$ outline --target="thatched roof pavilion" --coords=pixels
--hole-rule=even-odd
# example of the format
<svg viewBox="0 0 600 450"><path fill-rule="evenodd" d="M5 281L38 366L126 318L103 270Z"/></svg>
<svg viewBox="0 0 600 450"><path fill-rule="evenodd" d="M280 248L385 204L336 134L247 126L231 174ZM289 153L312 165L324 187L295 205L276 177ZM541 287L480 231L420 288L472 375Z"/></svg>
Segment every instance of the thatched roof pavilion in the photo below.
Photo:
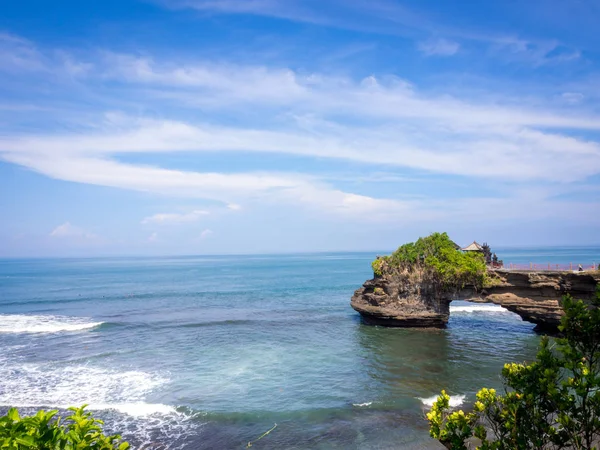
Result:
<svg viewBox="0 0 600 450"><path fill-rule="evenodd" d="M484 250L482 246L475 241L474 240L471 244L461 249L462 251L469 252L483 252Z"/></svg>

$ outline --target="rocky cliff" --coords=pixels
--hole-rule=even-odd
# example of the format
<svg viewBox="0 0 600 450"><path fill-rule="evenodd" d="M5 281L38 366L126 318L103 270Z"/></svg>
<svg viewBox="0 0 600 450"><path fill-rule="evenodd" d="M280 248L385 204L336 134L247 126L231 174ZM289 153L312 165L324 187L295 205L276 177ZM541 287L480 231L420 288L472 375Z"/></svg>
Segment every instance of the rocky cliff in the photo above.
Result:
<svg viewBox="0 0 600 450"><path fill-rule="evenodd" d="M559 323L562 312L560 302L563 295L569 293L575 298L589 300L593 298L600 280L600 272L524 271L502 270L488 270L489 279L484 288L477 290L472 285L449 292L441 292L425 270L403 270L383 274L365 282L363 286L354 293L350 305L362 315L366 322L380 325L406 327L444 327L448 321L450 310L450 301L458 299L484 303L494 303L518 314L525 320L536 324L538 330L554 331Z"/></svg>

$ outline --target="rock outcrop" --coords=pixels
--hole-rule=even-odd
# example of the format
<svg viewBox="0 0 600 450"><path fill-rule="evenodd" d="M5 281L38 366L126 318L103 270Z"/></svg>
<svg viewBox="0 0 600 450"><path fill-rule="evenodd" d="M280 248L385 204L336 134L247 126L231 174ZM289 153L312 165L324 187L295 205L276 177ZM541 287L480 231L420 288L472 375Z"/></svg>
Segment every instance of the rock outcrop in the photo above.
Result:
<svg viewBox="0 0 600 450"><path fill-rule="evenodd" d="M400 327L444 327L448 322L451 301L459 299L483 303L494 303L520 315L524 320L534 323L538 330L555 331L562 314L560 303L562 296L568 293L577 299L590 300L595 296L596 287L600 282L600 272L528 271L502 270L490 270L488 273L490 281L484 289L477 290L471 285L450 293L440 292L429 278L426 272L405 270L393 273L385 273L365 282L363 286L356 291L351 301L351 306L360 313L367 323Z"/></svg>

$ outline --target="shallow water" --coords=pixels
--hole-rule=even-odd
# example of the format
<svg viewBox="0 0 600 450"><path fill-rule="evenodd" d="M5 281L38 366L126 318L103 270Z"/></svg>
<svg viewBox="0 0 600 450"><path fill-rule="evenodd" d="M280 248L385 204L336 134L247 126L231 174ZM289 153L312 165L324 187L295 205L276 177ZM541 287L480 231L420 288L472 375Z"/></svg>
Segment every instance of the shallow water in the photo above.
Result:
<svg viewBox="0 0 600 450"><path fill-rule="evenodd" d="M201 448L241 448L277 424L272 432L254 444L253 448L378 448L438 448L429 438L423 416L424 404L445 387L457 403L470 401L481 386L499 386L499 370L507 360L525 360L533 358L539 338L521 318L494 306L453 302L449 327L444 330L389 329L364 325L348 304L352 294L370 275L370 253L314 255L36 260L1 260L0 270L0 407L39 408L89 404L113 431L119 431L138 448L196 449Z"/></svg>

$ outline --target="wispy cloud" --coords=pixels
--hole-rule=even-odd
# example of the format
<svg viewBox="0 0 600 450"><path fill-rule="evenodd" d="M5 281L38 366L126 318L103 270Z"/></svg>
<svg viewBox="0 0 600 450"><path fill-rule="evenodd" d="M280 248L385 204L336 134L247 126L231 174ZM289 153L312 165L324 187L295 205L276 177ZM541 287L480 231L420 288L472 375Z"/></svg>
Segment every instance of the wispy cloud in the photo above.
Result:
<svg viewBox="0 0 600 450"><path fill-rule="evenodd" d="M542 100L516 102L501 95L485 101L430 92L396 77L372 76L361 79L332 74L295 72L285 67L248 66L208 61L178 61L103 52L98 58L82 61L69 57L71 66L87 68L70 73L91 91L102 92L101 110L93 113L88 123L63 131L4 134L0 139L0 158L56 179L174 196L215 200L235 211L236 205L256 203L300 206L323 214L372 220L383 218L440 218L452 208L460 208L460 201L443 208L428 199L399 199L341 188L334 180L292 170L220 171L187 170L123 161L127 156L174 153L254 153L262 155L291 155L303 158L339 160L374 168L404 168L497 183L499 192L509 182L524 186L530 183L572 183L600 173L600 143L581 132L600 130L600 117L582 107L572 106L568 111ZM124 91L132 103L146 104L154 110L196 112L187 120L165 117L151 118L124 113L104 113L104 105L121 104ZM199 210L188 213L162 213L144 218L143 224L183 223L197 221L203 215ZM248 106L263 118L253 125L230 119L248 111ZM516 199L502 193L505 209ZM62 67L64 59L40 57Z"/></svg>
<svg viewBox="0 0 600 450"><path fill-rule="evenodd" d="M200 239L203 240L208 238L212 235L214 234L212 230L208 229L206 229L202 231L200 235Z"/></svg>
<svg viewBox="0 0 600 450"><path fill-rule="evenodd" d="M45 66L44 57L38 50L34 43L19 36L13 34L0 32L0 71L7 71L11 72L18 71L35 71L42 70Z"/></svg>
<svg viewBox="0 0 600 450"><path fill-rule="evenodd" d="M566 92L562 94L561 93L561 97L566 103L573 104L577 104L584 100L585 96L581 93L575 92Z"/></svg>
<svg viewBox="0 0 600 450"><path fill-rule="evenodd" d="M460 44L457 42L441 38L437 39L432 39L425 41L419 43L418 47L421 52L428 56L450 56L454 55L458 52L460 48Z"/></svg>
<svg viewBox="0 0 600 450"><path fill-rule="evenodd" d="M170 8L185 8L213 14L237 14L256 15L312 24L385 35L396 35L415 40L420 51L429 56L450 56L456 54L461 46L458 41L465 41L482 45L490 50L492 59L500 57L505 61L531 65L537 67L548 64L566 63L578 60L582 53L577 49L551 38L520 36L513 34L501 26L482 32L475 27L467 28L455 26L440 19L436 20L429 16L426 8L411 8L394 0L357 0L349 1L333 0L326 7L321 1L309 0L155 0ZM427 36L442 34L447 38L426 39ZM480 57L485 57L487 52L482 52Z"/></svg>
<svg viewBox="0 0 600 450"><path fill-rule="evenodd" d="M525 39L520 37L510 36L493 36L486 38L491 44L490 52L493 56L509 62L517 62L536 67L566 63L578 60L581 56L581 51L564 45L558 41L553 39L539 40L541 39Z"/></svg>
<svg viewBox="0 0 600 450"><path fill-rule="evenodd" d="M527 104L512 105L504 104L501 97L489 104L468 99L453 98L447 95L436 97L419 91L417 87L399 78L390 76L371 76L358 80L337 76L328 76L318 73L300 74L286 68L224 64L183 62L179 66L171 62L161 63L147 57L141 58L130 55L110 54L104 63L96 68L95 73L138 88L154 86L160 88L153 100L164 100L197 108L230 109L240 104L248 103L261 108L293 108L297 115L312 113L326 114L343 112L353 116L366 116L382 119L420 119L443 120L453 124L492 125L496 124L593 129L600 128L595 117L589 117L586 113L565 115L561 112L532 107ZM146 89L144 95L153 92Z"/></svg>
<svg viewBox="0 0 600 450"><path fill-rule="evenodd" d="M347 29L366 32L399 35L412 34L416 30L423 29L427 30L432 27L422 13L414 12L407 7L400 5L396 2L385 0L355 0L351 1L333 0L326 4L317 0L156 0L168 8L188 8L207 13L230 14L243 14L256 15L337 28Z"/></svg>
<svg viewBox="0 0 600 450"><path fill-rule="evenodd" d="M54 238L76 238L90 240L97 239L98 236L81 228L77 227L73 225L69 222L65 222L52 230L49 235Z"/></svg>
<svg viewBox="0 0 600 450"><path fill-rule="evenodd" d="M166 224L179 224L186 223L195 222L199 220L203 217L208 215L211 213L209 211L201 210L195 210L188 213L158 213L148 217L144 218L141 222L143 224L157 224L161 225Z"/></svg>

